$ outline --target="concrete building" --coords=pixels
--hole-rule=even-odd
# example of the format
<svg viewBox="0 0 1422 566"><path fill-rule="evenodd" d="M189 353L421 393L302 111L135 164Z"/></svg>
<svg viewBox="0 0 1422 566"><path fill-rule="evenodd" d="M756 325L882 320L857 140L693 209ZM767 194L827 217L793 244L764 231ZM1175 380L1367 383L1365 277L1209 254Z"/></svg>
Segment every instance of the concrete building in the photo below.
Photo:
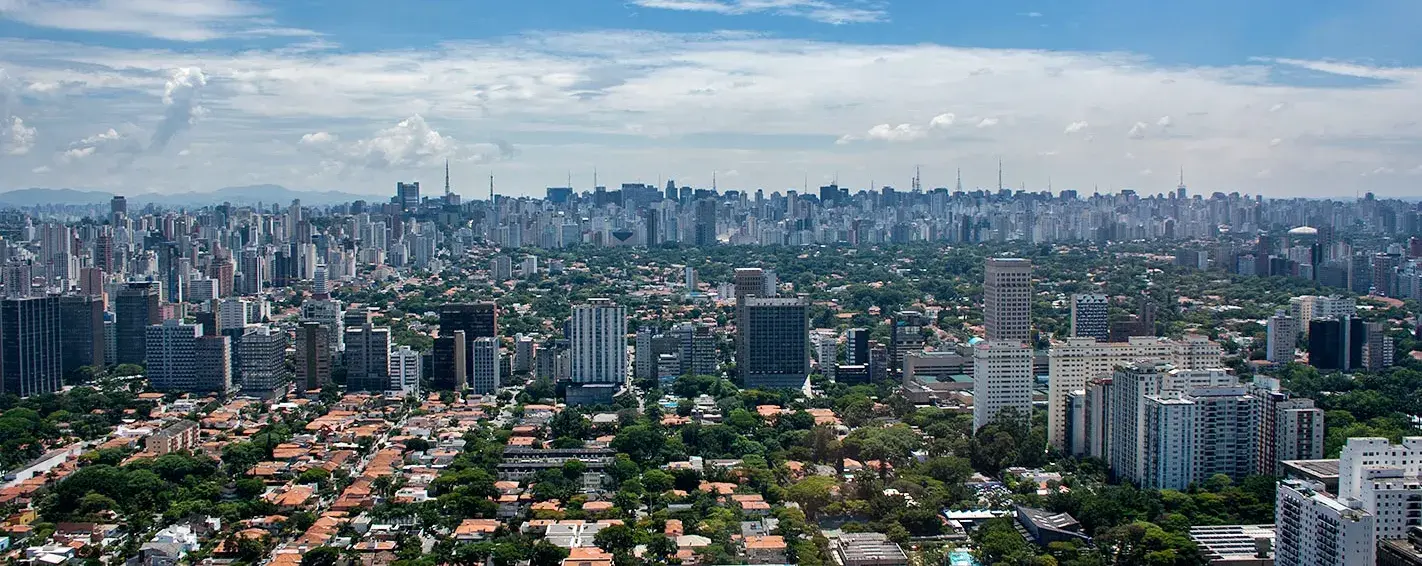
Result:
<svg viewBox="0 0 1422 566"><path fill-rule="evenodd" d="M1098 341L1105 342L1109 337L1109 299L1105 294L1076 294L1071 297L1071 336L1077 338L1094 338Z"/></svg>
<svg viewBox="0 0 1422 566"><path fill-rule="evenodd" d="M144 451L153 454L162 455L174 452L193 450L199 445L200 426L196 422L189 420L179 420L150 435L145 441Z"/></svg>
<svg viewBox="0 0 1422 566"><path fill-rule="evenodd" d="M1302 331L1302 327L1298 319L1288 315L1284 311L1280 310L1267 320L1267 338L1266 357L1267 361L1278 364L1290 363L1294 360L1298 338Z"/></svg>
<svg viewBox="0 0 1422 566"><path fill-rule="evenodd" d="M1422 437L1405 437L1400 444L1393 444L1386 438L1356 438L1348 438L1339 458L1339 484L1337 496L1339 501L1372 515L1377 539L1405 539L1410 528L1422 526Z"/></svg>
<svg viewBox="0 0 1422 566"><path fill-rule="evenodd" d="M609 400L626 381L628 376L627 330L626 309L605 298L595 298L584 304L575 306L570 326L570 354L572 366L572 385L568 388L579 390L570 394L581 400L594 401L605 398Z"/></svg>
<svg viewBox="0 0 1422 566"><path fill-rule="evenodd" d="M246 394L253 395L266 399L274 398L291 381L292 375L286 364L286 351L290 342L289 336L284 332L265 325L254 325L246 328L237 348L238 367L241 378L241 390Z"/></svg>
<svg viewBox="0 0 1422 566"><path fill-rule="evenodd" d="M66 295L59 298L60 323L61 333L60 344L62 372L67 375L85 366L103 368L106 364L104 336L104 309L102 297L75 295Z"/></svg>
<svg viewBox="0 0 1422 566"><path fill-rule="evenodd" d="M922 352L925 344L922 332L927 323L923 314L918 311L900 311L894 315L892 323L889 347L890 351L890 372L901 372L904 364L904 357L911 353Z"/></svg>
<svg viewBox="0 0 1422 566"><path fill-rule="evenodd" d="M166 320L162 324L150 326L145 331L147 356L149 360L146 373L150 386L157 391L183 392L222 393L231 390L231 356L230 343L226 336L203 336L202 326L185 324L175 320Z"/></svg>
<svg viewBox="0 0 1422 566"><path fill-rule="evenodd" d="M744 363L739 368L745 389L797 389L803 387L810 371L808 324L809 301L807 297L785 298L747 297L743 303L743 325L737 328L744 351L740 356Z"/></svg>
<svg viewBox="0 0 1422 566"><path fill-rule="evenodd" d="M870 533L844 533L832 540L832 547L837 563L842 566L907 566L909 561L906 554L898 544L888 540L886 534L869 532Z"/></svg>
<svg viewBox="0 0 1422 566"><path fill-rule="evenodd" d="M986 263L984 287L984 325L986 333L985 339L989 341L1031 341L1031 297L1032 293L1031 274L1031 261L1020 258L989 258Z"/></svg>
<svg viewBox="0 0 1422 566"><path fill-rule="evenodd" d="M1087 380L1111 375L1117 367L1147 360L1159 360L1168 363L1175 369L1200 370L1223 367L1223 350L1220 345L1201 336L1188 336L1180 340L1152 337L1130 337L1126 342L1104 343L1092 338L1071 338L1061 342L1054 342L1049 353L1048 412L1048 441L1054 448L1065 449L1066 428L1065 413L1067 396L1073 391L1086 389Z"/></svg>
<svg viewBox="0 0 1422 566"><path fill-rule="evenodd" d="M973 351L973 419L974 431L996 420L1004 410L1013 409L1019 418L1030 419L1032 412L1032 388L1034 379L1032 373L1032 348L1024 342L998 341L987 341L975 345Z"/></svg>
<svg viewBox="0 0 1422 566"><path fill-rule="evenodd" d="M455 391L462 390L466 383L468 373L467 358L467 349L468 341L463 330L455 330L448 334L443 334L434 340L432 355L432 361L433 371L431 385L436 391Z"/></svg>
<svg viewBox="0 0 1422 566"><path fill-rule="evenodd" d="M298 392L303 393L325 387L331 380L333 352L330 347L331 342L327 336L332 330L318 322L303 322L296 328L296 366L295 379Z"/></svg>
<svg viewBox="0 0 1422 566"><path fill-rule="evenodd" d="M1375 563L1377 541L1373 515L1361 509L1354 509L1323 492L1320 486L1299 480L1284 480L1278 485L1276 493L1276 537L1275 564L1282 566L1324 565L1337 566L1371 565Z"/></svg>
<svg viewBox="0 0 1422 566"><path fill-rule="evenodd" d="M1310 295L1290 298L1290 315L1299 322L1301 330L1307 330L1308 322L1316 319L1354 317L1356 316L1356 299L1352 297L1330 296L1314 296Z"/></svg>
<svg viewBox="0 0 1422 566"><path fill-rule="evenodd" d="M1193 457L1196 451L1196 404L1176 390L1155 395L1145 395L1140 401L1143 426L1140 430L1142 441L1142 451L1139 457L1140 476L1134 479L1140 486L1158 489L1183 489L1191 483L1194 477L1193 469Z"/></svg>
<svg viewBox="0 0 1422 566"><path fill-rule="evenodd" d="M159 302L159 284L155 282L129 282L119 289L114 301L116 348L116 363L144 365L146 361L146 327L163 322Z"/></svg>
<svg viewBox="0 0 1422 566"><path fill-rule="evenodd" d="M390 366L391 333L388 327L376 327L368 323L360 327L349 327L345 329L345 351L342 357L346 370L346 382L347 390L352 391L380 392L387 390L390 382L389 370Z"/></svg>
<svg viewBox="0 0 1422 566"><path fill-rule="evenodd" d="M469 387L473 393L481 395L495 393L500 386L500 344L497 338L484 337L475 339L472 343L472 348L468 353L467 360L470 370L470 378Z"/></svg>
<svg viewBox="0 0 1422 566"><path fill-rule="evenodd" d="M1275 566L1274 546L1275 534L1275 525L1268 525L1211 525L1191 526L1189 533L1190 540L1195 543L1210 566Z"/></svg>
<svg viewBox="0 0 1422 566"><path fill-rule="evenodd" d="M423 365L422 355L407 345L401 345L391 350L389 360L389 373L390 383L386 390L398 392L406 396L419 394Z"/></svg>

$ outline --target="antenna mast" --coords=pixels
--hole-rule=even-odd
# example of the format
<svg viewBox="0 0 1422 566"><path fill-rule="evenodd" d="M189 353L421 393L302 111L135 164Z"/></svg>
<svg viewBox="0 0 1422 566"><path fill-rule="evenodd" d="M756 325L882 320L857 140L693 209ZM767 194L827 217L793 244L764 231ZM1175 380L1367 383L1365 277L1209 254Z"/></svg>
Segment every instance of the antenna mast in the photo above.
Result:
<svg viewBox="0 0 1422 566"><path fill-rule="evenodd" d="M445 168L445 195L448 196L452 195L450 180L450 172L449 161L450 160L446 159Z"/></svg>

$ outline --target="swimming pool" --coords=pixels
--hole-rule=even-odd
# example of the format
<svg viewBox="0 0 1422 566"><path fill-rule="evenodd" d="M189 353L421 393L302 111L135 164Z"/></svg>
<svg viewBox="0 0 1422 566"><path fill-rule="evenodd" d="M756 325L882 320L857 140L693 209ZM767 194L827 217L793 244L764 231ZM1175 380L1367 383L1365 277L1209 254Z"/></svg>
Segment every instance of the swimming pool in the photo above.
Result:
<svg viewBox="0 0 1422 566"><path fill-rule="evenodd" d="M962 549L955 549L949 553L949 562L951 566L981 566L972 555L970 551Z"/></svg>

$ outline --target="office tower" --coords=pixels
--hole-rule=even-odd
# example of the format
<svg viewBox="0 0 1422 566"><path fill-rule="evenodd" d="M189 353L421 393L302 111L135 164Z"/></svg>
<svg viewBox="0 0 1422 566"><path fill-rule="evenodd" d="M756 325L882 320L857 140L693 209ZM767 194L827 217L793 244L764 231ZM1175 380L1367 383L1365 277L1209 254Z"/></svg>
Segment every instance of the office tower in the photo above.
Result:
<svg viewBox="0 0 1422 566"><path fill-rule="evenodd" d="M180 392L227 392L231 387L231 352L227 336L202 336L202 325L184 324L177 320L167 320L160 324L150 326L145 329L146 350L148 358L146 375L152 388L159 391Z"/></svg>
<svg viewBox="0 0 1422 566"><path fill-rule="evenodd" d="M432 360L433 371L431 385L435 390L444 391L458 391L464 388L468 374L467 363L467 350L469 343L463 330L455 330L436 338L433 345Z"/></svg>
<svg viewBox="0 0 1422 566"><path fill-rule="evenodd" d="M32 264L21 262L12 262L4 265L0 278L5 288L5 296L11 298L22 298L32 296L34 273Z"/></svg>
<svg viewBox="0 0 1422 566"><path fill-rule="evenodd" d="M66 331L61 324L61 310L58 296L7 298L0 301L0 393L25 397L58 391L63 386L62 351L62 332Z"/></svg>
<svg viewBox="0 0 1422 566"><path fill-rule="evenodd" d="M114 239L112 232L107 229L96 236L93 255L94 267L102 270L106 272L114 272L117 264L115 260Z"/></svg>
<svg viewBox="0 0 1422 566"><path fill-rule="evenodd" d="M869 338L870 334L868 330L863 328L852 328L847 331L846 357L847 361L847 365L864 365L868 363L869 347Z"/></svg>
<svg viewBox="0 0 1422 566"><path fill-rule="evenodd" d="M775 297L774 288L770 289L771 293L766 295L767 281L765 269L757 268L737 268L734 273L733 283L736 302L735 318L737 327L741 328L748 323L744 318L746 299L755 296ZM747 346L744 341L745 333L738 330L736 337L736 358L738 367L745 363L745 354L748 350Z"/></svg>
<svg viewBox="0 0 1422 566"><path fill-rule="evenodd" d="M61 334L62 370L65 376L84 366L103 368L106 364L103 326L104 320L103 300L99 297L79 296L62 296L59 301Z"/></svg>
<svg viewBox="0 0 1422 566"><path fill-rule="evenodd" d="M922 334L926 321L922 313L917 311L901 311L895 314L891 328L890 349L890 372L897 372L902 369L905 355L923 351L925 341Z"/></svg>
<svg viewBox="0 0 1422 566"><path fill-rule="evenodd" d="M309 298L302 302L300 309L300 322L318 322L328 329L325 335L328 341L327 350L332 356L341 351L344 337L343 304L338 300L327 298Z"/></svg>
<svg viewBox="0 0 1422 566"><path fill-rule="evenodd" d="M693 243L697 246L711 246L717 243L716 211L717 202L711 198L703 198L695 202L694 214Z"/></svg>
<svg viewBox="0 0 1422 566"><path fill-rule="evenodd" d="M1365 325L1360 318L1340 318L1313 319L1309 323L1308 349L1309 353L1309 365L1322 370L1333 370L1350 371L1361 367L1363 348L1366 337Z"/></svg>
<svg viewBox="0 0 1422 566"><path fill-rule="evenodd" d="M1015 410L1017 418L1030 420L1032 408L1032 388L1033 380L1032 367L1033 349L1024 342L985 341L973 346L973 423L975 431L993 422L1007 409Z"/></svg>
<svg viewBox="0 0 1422 566"><path fill-rule="evenodd" d="M1280 482L1276 491L1275 532L1275 565L1320 565L1341 566L1374 564L1377 544L1375 517L1366 511L1352 508L1324 492L1321 485L1293 479Z"/></svg>
<svg viewBox="0 0 1422 566"><path fill-rule="evenodd" d="M116 225L120 224L119 219L126 215L127 211L127 205L126 198L120 195L116 195L110 201L112 223Z"/></svg>
<svg viewBox="0 0 1422 566"><path fill-rule="evenodd" d="M1270 258L1273 252L1273 242L1269 235L1261 233L1258 237L1254 257L1254 274L1261 277L1266 277L1272 275Z"/></svg>
<svg viewBox="0 0 1422 566"><path fill-rule="evenodd" d="M1219 344L1201 336L1188 336L1178 340L1153 337L1132 337L1126 342L1100 343L1094 338L1073 338L1054 343L1049 353L1047 432L1049 444L1059 449L1066 449L1066 403L1071 392L1086 389L1088 382L1093 379L1111 376L1118 366L1150 360L1162 360L1181 370L1205 370L1223 367L1223 349Z"/></svg>
<svg viewBox="0 0 1422 566"><path fill-rule="evenodd" d="M498 337L497 312L497 306L491 302L466 304L449 304L441 306L439 312L441 333L461 330L465 332L466 340L471 341L478 337Z"/></svg>
<svg viewBox="0 0 1422 566"><path fill-rule="evenodd" d="M684 284L688 292L693 292L697 291L699 284L697 271L694 267L686 266L683 270Z"/></svg>
<svg viewBox="0 0 1422 566"><path fill-rule="evenodd" d="M159 300L159 285L155 282L130 282L120 288L114 302L116 347L116 364L146 364L146 328L162 322Z"/></svg>
<svg viewBox="0 0 1422 566"><path fill-rule="evenodd" d="M506 255L499 255L494 257L490 261L490 266L491 280L497 283L507 281L513 277L512 268L512 261L510 257Z"/></svg>
<svg viewBox="0 0 1422 566"><path fill-rule="evenodd" d="M745 350L741 357L744 365L739 368L745 389L797 389L803 387L810 370L808 339L809 325L808 318L809 298L802 296L797 298L750 297L744 298L744 325L736 328Z"/></svg>
<svg viewBox="0 0 1422 566"><path fill-rule="evenodd" d="M1402 262L1402 258L1399 254L1385 253L1373 254L1371 262L1371 275L1373 291L1375 294L1387 297L1397 297L1397 274Z"/></svg>
<svg viewBox="0 0 1422 566"><path fill-rule="evenodd" d="M346 328L344 342L346 348L342 356L347 372L346 383L348 391L384 392L390 381L389 377L391 338L390 329L386 327L376 327L368 323L360 327Z"/></svg>
<svg viewBox="0 0 1422 566"><path fill-rule="evenodd" d="M1368 371L1380 371L1394 364L1394 348L1393 339L1386 335L1386 326L1380 322L1370 322L1363 325L1365 334L1362 355L1362 368Z"/></svg>
<svg viewBox="0 0 1422 566"><path fill-rule="evenodd" d="M255 247L243 248L241 255L242 288L240 292L243 294L252 295L260 294L269 278L266 260L261 250Z"/></svg>
<svg viewBox="0 0 1422 566"><path fill-rule="evenodd" d="M1299 319L1286 315L1281 309L1268 319L1267 326L1266 360L1270 362L1280 364L1292 362L1301 329Z"/></svg>
<svg viewBox="0 0 1422 566"><path fill-rule="evenodd" d="M984 323L987 341L1029 341L1031 337L1031 264L1029 260L1018 258L989 258L986 263L984 288Z"/></svg>
<svg viewBox="0 0 1422 566"><path fill-rule="evenodd" d="M296 331L296 365L295 380L299 393L322 389L329 383L331 378L333 353L330 346L331 342L328 336L331 331L329 327L317 322L303 322L298 325Z"/></svg>
<svg viewBox="0 0 1422 566"><path fill-rule="evenodd" d="M397 192L396 197L391 200L405 211L409 211L418 208L420 204L420 185L418 182L408 183L401 182L397 184Z"/></svg>
<svg viewBox="0 0 1422 566"><path fill-rule="evenodd" d="M286 351L290 340L286 333L265 325L256 325L245 328L237 347L238 368L241 379L240 387L243 393L258 396L264 399L275 398L291 379L292 375L286 364Z"/></svg>
<svg viewBox="0 0 1422 566"><path fill-rule="evenodd" d="M387 390L399 392L406 396L419 394L423 364L422 355L407 345L402 345L390 351L389 368L390 383Z"/></svg>
<svg viewBox="0 0 1422 566"><path fill-rule="evenodd" d="M1093 338L1103 342L1107 341L1109 336L1109 300L1104 294L1076 294L1072 296L1071 313L1071 336L1079 338Z"/></svg>
<svg viewBox="0 0 1422 566"><path fill-rule="evenodd" d="M469 388L474 393L480 395L496 393L500 385L500 346L498 338L482 337L472 340L467 362L469 366L470 374Z"/></svg>

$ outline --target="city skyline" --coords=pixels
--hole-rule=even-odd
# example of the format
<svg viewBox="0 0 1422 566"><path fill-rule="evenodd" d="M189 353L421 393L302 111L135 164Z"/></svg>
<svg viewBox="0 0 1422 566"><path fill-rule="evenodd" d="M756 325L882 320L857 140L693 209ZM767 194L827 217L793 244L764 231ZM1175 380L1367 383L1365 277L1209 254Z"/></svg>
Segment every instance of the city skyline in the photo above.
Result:
<svg viewBox="0 0 1422 566"><path fill-rule="evenodd" d="M929 2L863 2L843 0L635 0L627 3L549 1L538 6L452 7L426 2L396 15L374 2L355 2L333 11L316 2L282 4L232 0L63 3L31 0L0 4L0 166L7 172L0 190L40 187L169 193L268 183L299 189L386 195L394 182L417 180L436 193L449 158L456 192L477 199L493 174L503 195L537 196L549 185L591 189L594 169L602 184L666 183L726 189L782 191L832 183L858 188L888 185L907 191L919 166L925 188L955 186L960 167L965 188L997 188L997 162L1003 160L1005 187L1156 194L1174 188L1181 167L1193 193L1237 192L1279 197L1417 196L1422 164L1409 150L1422 136L1422 125L1407 119L1422 86L1422 46L1392 33L1419 8L1382 2L1350 7L1274 2L1121 9L1096 1L956 7Z"/></svg>

